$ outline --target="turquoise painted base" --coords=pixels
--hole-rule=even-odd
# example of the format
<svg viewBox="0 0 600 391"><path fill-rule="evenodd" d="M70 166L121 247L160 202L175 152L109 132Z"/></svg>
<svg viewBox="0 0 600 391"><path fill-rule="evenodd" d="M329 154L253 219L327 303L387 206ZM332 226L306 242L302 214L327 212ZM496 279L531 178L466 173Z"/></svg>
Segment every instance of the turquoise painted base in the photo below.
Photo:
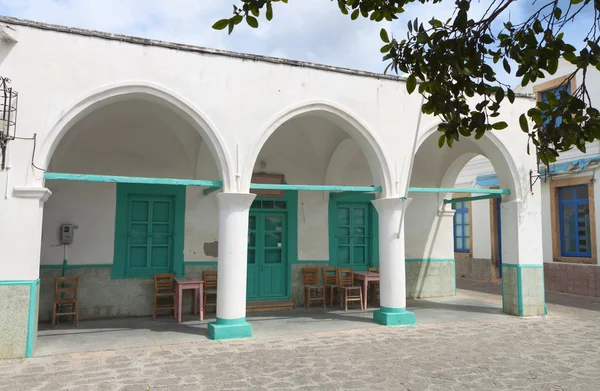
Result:
<svg viewBox="0 0 600 391"><path fill-rule="evenodd" d="M218 340L222 340L244 338L252 338L252 325L245 320L245 318L233 319L223 319L217 318L216 322L212 322L208 324L208 335L209 339Z"/></svg>
<svg viewBox="0 0 600 391"><path fill-rule="evenodd" d="M406 310L405 308L392 308L382 307L378 310L374 311L373 316L373 320L377 323L386 326L408 326L415 325L416 321L415 314Z"/></svg>

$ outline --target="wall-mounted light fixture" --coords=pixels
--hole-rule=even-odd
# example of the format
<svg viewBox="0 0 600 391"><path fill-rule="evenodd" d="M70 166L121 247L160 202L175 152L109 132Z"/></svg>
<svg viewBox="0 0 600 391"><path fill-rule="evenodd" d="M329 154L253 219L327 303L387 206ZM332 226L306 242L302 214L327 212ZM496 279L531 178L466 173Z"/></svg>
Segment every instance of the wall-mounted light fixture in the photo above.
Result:
<svg viewBox="0 0 600 391"><path fill-rule="evenodd" d="M0 156L0 169L5 169L6 165L6 151L8 142L14 140L16 136L16 127L17 111L18 93L9 86L10 79L0 76Z"/></svg>

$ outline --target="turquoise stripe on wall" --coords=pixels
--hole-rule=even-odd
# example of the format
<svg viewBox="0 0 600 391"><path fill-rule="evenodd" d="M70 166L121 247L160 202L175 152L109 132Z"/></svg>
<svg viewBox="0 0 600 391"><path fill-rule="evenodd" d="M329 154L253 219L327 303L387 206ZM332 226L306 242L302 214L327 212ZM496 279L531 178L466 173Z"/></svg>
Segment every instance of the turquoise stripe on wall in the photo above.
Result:
<svg viewBox="0 0 600 391"><path fill-rule="evenodd" d="M217 266L218 262L216 261L184 261L184 266Z"/></svg>
<svg viewBox="0 0 600 391"><path fill-rule="evenodd" d="M522 269L523 268L543 268L543 264L511 264L503 263L502 266L505 267L510 267Z"/></svg>
<svg viewBox="0 0 600 391"><path fill-rule="evenodd" d="M71 269L92 268L111 268L114 264L75 264L73 265L67 265L65 269ZM183 266L217 266L217 261L185 261ZM47 265L40 265L40 269L61 269L64 265L50 264L52 265L45 264Z"/></svg>
<svg viewBox="0 0 600 391"><path fill-rule="evenodd" d="M35 342L34 336L35 336L36 319L37 297L37 293L40 281L39 279L31 282L30 287L30 296L28 312L28 324L25 357L28 358L33 355L33 349Z"/></svg>
<svg viewBox="0 0 600 391"><path fill-rule="evenodd" d="M78 264L74 265L66 265L65 269L70 269L91 268L108 268L112 267L112 264ZM64 265L59 265L54 264L50 265L40 265L40 269L62 269Z"/></svg>
<svg viewBox="0 0 600 391"><path fill-rule="evenodd" d="M411 263L430 262L455 262L455 259L453 258L408 258L404 260L407 263Z"/></svg>

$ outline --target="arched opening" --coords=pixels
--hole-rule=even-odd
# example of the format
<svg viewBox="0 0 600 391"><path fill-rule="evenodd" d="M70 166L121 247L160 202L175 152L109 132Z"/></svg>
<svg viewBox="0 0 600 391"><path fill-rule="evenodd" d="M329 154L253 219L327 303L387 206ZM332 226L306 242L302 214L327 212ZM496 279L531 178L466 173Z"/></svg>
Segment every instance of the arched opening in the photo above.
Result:
<svg viewBox="0 0 600 391"><path fill-rule="evenodd" d="M78 180L46 180L46 185L53 193L44 208L41 260L39 322L48 322L51 318L54 295L53 279L62 275L78 277L79 319L84 320L110 317L149 316L153 314L154 274L169 273L177 277L201 277L205 270L216 269L218 234L218 209L214 195L203 195L203 187L174 184L170 179L222 181L225 189L231 186L229 158L226 149L209 121L181 99L153 87L143 86L122 86L103 90L77 103L59 120L41 147L41 158L47 162L48 172L74 174ZM183 312L187 312L193 302L185 294ZM99 175L107 179L99 182L95 180ZM149 179L139 183L139 178Z"/></svg>
<svg viewBox="0 0 600 391"><path fill-rule="evenodd" d="M302 190L269 191L251 190L258 195L250 210L247 293L249 300L284 299L302 306L303 298L302 267L348 267L361 272L378 265L377 213L371 203L377 196L375 192L352 191L360 187L381 186L384 194L389 192L390 177L387 162L375 137L359 122L345 112L330 105L307 105L288 111L272 123L258 141L257 147L247 160L243 180L244 186L263 181L277 182L292 185L346 186L345 191L312 191ZM273 233L266 227L275 222L277 232Z"/></svg>
<svg viewBox="0 0 600 391"><path fill-rule="evenodd" d="M429 188L451 188L458 189L453 193L426 192L408 194L413 199L406 213L406 260L407 296L413 298L455 296L457 278L463 277L484 279L489 282L501 277L502 241L502 226L517 225L516 213L503 217L500 208L502 202L509 202L521 197L522 189L516 169L516 165L502 143L493 133L479 140L465 138L451 147L438 148L437 140L439 135L433 128L421 138L415 157L410 187ZM485 194L485 189L509 189L510 195ZM492 245L497 246L495 254L492 258Z"/></svg>

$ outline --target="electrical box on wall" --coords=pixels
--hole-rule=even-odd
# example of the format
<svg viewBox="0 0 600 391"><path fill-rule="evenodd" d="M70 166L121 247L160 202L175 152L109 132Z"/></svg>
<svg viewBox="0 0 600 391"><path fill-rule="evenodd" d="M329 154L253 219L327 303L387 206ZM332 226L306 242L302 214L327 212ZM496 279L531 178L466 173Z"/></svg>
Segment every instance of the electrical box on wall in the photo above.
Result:
<svg viewBox="0 0 600 391"><path fill-rule="evenodd" d="M60 243L64 245L67 244L71 244L73 241L73 236L74 230L76 226L72 224L62 224L60 230Z"/></svg>

